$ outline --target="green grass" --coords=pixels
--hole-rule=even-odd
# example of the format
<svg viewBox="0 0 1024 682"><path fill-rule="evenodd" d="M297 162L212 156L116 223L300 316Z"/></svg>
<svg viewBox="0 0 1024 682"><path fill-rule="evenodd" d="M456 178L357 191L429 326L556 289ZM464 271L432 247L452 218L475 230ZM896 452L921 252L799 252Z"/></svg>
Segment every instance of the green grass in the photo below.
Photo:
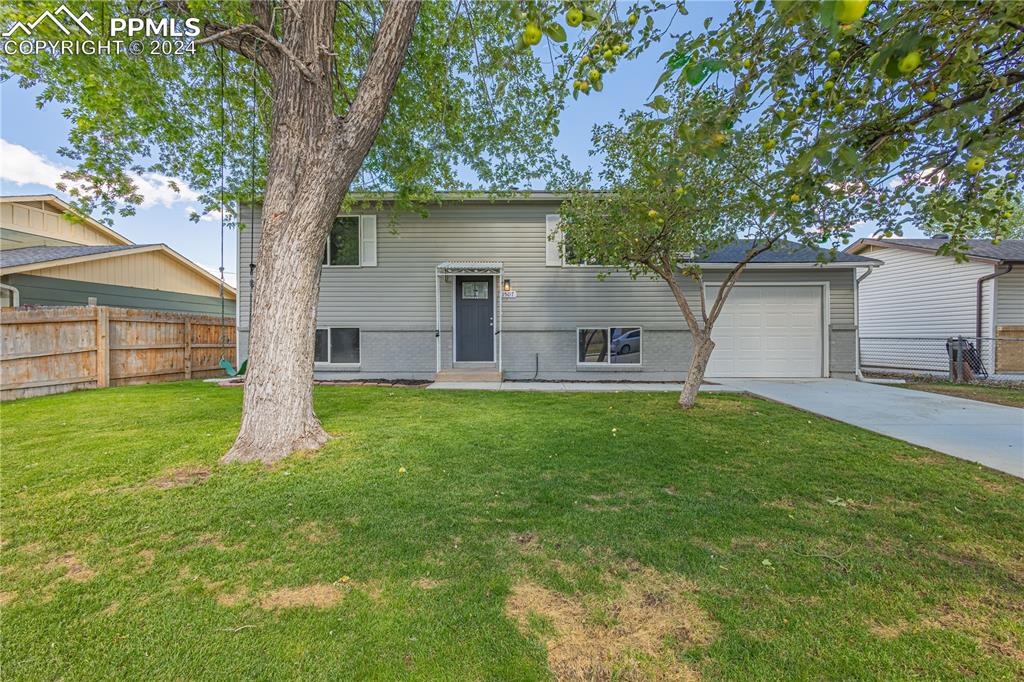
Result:
<svg viewBox="0 0 1024 682"><path fill-rule="evenodd" d="M1018 384L1010 386L996 386L989 384L959 384L951 382L930 382L911 382L904 385L908 388L953 396L1015 407L1024 407L1024 386Z"/></svg>
<svg viewBox="0 0 1024 682"><path fill-rule="evenodd" d="M656 678L685 666L710 679L1009 678L1024 676L1024 485L1009 476L769 402L736 395L707 396L688 414L676 410L672 394L544 394L451 392L359 387L318 387L316 409L335 439L316 455L292 457L273 467L216 465L237 429L242 392L193 382L81 392L2 405L2 667L5 679L346 679L544 679L551 675L544 647L565 634L564 613L576 613L586 633L613 634L634 618L678 598L689 624L655 632L654 652L626 651L611 669L624 679L641 672ZM512 617L505 606L524 584L559 606ZM291 592L309 587L321 605L281 607ZM207 467L210 476L191 481L187 472ZM154 483L181 469L176 485Z"/></svg>

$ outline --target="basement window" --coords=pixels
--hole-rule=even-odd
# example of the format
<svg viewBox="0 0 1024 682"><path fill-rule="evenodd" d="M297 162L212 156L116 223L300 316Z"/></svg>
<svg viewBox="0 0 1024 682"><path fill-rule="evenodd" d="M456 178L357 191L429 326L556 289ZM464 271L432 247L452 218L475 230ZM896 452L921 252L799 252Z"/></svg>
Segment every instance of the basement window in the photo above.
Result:
<svg viewBox="0 0 1024 682"><path fill-rule="evenodd" d="M593 365L640 365L642 356L642 329L638 327L610 327L608 328L581 328L577 330L578 364Z"/></svg>
<svg viewBox="0 0 1024 682"><path fill-rule="evenodd" d="M360 330L356 328L336 328L321 328L316 330L314 357L315 363L345 365L360 365Z"/></svg>

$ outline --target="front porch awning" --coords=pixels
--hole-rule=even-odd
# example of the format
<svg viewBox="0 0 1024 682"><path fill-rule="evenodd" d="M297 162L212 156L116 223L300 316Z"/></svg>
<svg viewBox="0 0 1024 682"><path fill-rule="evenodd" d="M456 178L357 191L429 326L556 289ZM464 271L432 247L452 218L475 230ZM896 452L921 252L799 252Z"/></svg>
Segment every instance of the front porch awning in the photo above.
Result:
<svg viewBox="0 0 1024 682"><path fill-rule="evenodd" d="M503 263L496 261L446 261L436 265L438 275L459 274L500 274L503 269Z"/></svg>

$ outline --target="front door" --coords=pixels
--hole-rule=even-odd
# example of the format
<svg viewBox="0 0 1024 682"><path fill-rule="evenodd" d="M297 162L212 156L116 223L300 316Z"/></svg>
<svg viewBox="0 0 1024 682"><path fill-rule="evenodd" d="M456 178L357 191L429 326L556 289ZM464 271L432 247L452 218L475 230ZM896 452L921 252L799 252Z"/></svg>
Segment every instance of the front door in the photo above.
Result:
<svg viewBox="0 0 1024 682"><path fill-rule="evenodd" d="M455 283L455 362L494 362L494 278L487 276L457 276Z"/></svg>

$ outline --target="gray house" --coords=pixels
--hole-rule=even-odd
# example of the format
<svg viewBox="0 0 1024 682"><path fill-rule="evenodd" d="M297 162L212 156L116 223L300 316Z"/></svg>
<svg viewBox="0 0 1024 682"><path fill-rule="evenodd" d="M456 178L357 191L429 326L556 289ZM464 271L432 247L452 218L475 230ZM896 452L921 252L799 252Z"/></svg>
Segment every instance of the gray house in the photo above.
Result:
<svg viewBox="0 0 1024 682"><path fill-rule="evenodd" d="M686 324L666 284L661 281L615 273L600 281L597 276L607 268L563 263L557 239L559 196L535 192L514 199L458 198L432 208L428 216L365 211L337 218L324 255L315 345L315 376L324 379L392 378L429 379L452 372L500 373L507 379L602 380L679 380L685 377L691 346ZM759 257L743 275L715 327L716 348L708 372L708 377L854 377L856 370L856 269L877 265L877 260L842 253L834 263L818 264L816 251L791 245ZM242 208L246 224L257 226L239 233L239 362L247 356L251 291L249 273L259 242L259 209ZM742 244L717 252L702 261L709 295L743 250ZM696 287L688 280L683 281L698 306Z"/></svg>

